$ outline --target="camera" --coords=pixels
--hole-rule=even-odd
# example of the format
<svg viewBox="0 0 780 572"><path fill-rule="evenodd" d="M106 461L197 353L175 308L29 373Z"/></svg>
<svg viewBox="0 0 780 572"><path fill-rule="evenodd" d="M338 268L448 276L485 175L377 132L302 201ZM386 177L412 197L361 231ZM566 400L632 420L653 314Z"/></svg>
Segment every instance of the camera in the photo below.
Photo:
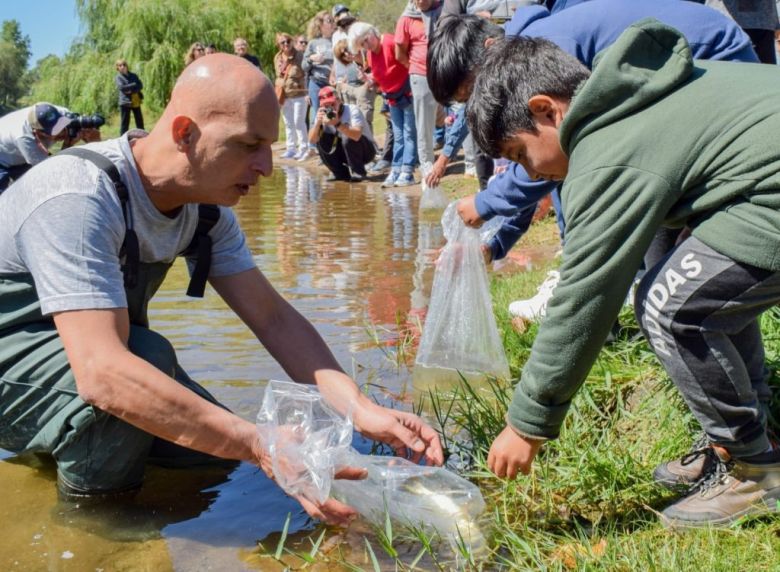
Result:
<svg viewBox="0 0 780 572"><path fill-rule="evenodd" d="M69 113L68 116L72 120L67 129L69 138L73 139L79 137L79 131L83 128L99 129L98 128L105 124L105 118L96 112L90 115L82 115L74 113Z"/></svg>
<svg viewBox="0 0 780 572"><path fill-rule="evenodd" d="M328 120L331 120L335 118L337 114L333 107L327 106L329 107L323 107L322 110Z"/></svg>

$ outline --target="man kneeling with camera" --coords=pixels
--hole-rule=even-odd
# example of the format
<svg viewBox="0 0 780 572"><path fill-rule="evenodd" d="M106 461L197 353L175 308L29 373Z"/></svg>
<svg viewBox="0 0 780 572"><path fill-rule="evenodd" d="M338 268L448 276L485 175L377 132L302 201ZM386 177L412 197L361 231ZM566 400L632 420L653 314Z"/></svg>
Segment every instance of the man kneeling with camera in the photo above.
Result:
<svg viewBox="0 0 780 572"><path fill-rule="evenodd" d="M319 91L319 107L315 122L309 132L309 142L316 145L323 162L332 173L332 180L347 181L359 181L366 177L365 165L374 160L376 148L369 126L358 106L343 104L332 87L326 86Z"/></svg>
<svg viewBox="0 0 780 572"><path fill-rule="evenodd" d="M62 142L62 150L71 146L81 139L87 142L100 141L99 127L105 123L104 118L98 114L88 115L79 115L63 107L44 102L40 102L29 107L14 111L0 117L0 194L13 182L18 179L33 166L49 157L51 149L56 142Z"/></svg>

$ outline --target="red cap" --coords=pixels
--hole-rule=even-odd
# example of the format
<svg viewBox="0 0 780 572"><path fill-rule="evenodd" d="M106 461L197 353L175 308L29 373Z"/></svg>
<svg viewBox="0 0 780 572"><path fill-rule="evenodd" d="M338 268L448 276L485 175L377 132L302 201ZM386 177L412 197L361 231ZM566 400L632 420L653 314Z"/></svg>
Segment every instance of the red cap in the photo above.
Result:
<svg viewBox="0 0 780 572"><path fill-rule="evenodd" d="M336 94L334 89L330 86L326 86L321 88L319 92L319 103L320 107L334 105L336 102Z"/></svg>

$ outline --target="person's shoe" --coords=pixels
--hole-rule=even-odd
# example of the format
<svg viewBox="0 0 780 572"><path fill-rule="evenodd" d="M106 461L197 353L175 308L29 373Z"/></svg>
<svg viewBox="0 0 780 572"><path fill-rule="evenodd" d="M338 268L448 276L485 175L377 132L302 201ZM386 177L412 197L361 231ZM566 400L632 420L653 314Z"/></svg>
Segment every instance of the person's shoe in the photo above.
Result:
<svg viewBox="0 0 780 572"><path fill-rule="evenodd" d="M380 160L373 163L369 168L367 165L367 174L370 176L374 176L382 174L391 166L389 162L385 160Z"/></svg>
<svg viewBox="0 0 780 572"><path fill-rule="evenodd" d="M688 495L669 506L661 514L662 521L665 526L675 528L725 527L745 516L759 515L774 512L780 512L780 450L776 449L769 452L742 459L731 458L726 450L714 445L715 459L697 483L693 486Z"/></svg>
<svg viewBox="0 0 780 572"><path fill-rule="evenodd" d="M524 300L519 300L511 303L508 309L510 314L514 317L521 318L526 321L536 321L542 318L546 315L546 308L549 301L552 298L554 289L557 285L560 279L560 275L558 271L549 271L547 277L540 286L536 295L530 299Z"/></svg>
<svg viewBox="0 0 780 572"><path fill-rule="evenodd" d="M474 163L467 162L465 164L464 177L471 178L477 178L477 174L476 167Z"/></svg>
<svg viewBox="0 0 780 572"><path fill-rule="evenodd" d="M402 172L398 178L394 182L393 186L398 187L410 186L415 184L414 173Z"/></svg>
<svg viewBox="0 0 780 572"><path fill-rule="evenodd" d="M391 171L382 183L381 187L385 188L394 186L397 180L400 176L400 172L396 171Z"/></svg>
<svg viewBox="0 0 780 572"><path fill-rule="evenodd" d="M677 459L663 463L657 466L653 472L653 478L655 482L667 488L672 489L688 488L698 482L716 461L717 456L707 435L702 433L694 442L688 453Z"/></svg>
<svg viewBox="0 0 780 572"><path fill-rule="evenodd" d="M314 156L315 153L312 149L308 148L302 152L297 156L294 158L299 162L303 162Z"/></svg>
<svg viewBox="0 0 780 572"><path fill-rule="evenodd" d="M288 149L282 154L280 156L281 159L292 159L297 157L297 154L294 148L289 148L291 149Z"/></svg>

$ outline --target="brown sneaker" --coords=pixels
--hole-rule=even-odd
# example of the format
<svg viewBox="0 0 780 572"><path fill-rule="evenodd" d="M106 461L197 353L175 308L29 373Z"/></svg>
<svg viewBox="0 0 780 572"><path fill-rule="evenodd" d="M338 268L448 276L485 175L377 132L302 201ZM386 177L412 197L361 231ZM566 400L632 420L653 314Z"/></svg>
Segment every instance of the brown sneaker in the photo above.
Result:
<svg viewBox="0 0 780 572"><path fill-rule="evenodd" d="M716 456L707 435L702 433L692 446L688 453L679 459L663 463L657 466L652 474L655 482L667 488L674 489L687 488L698 482L714 462Z"/></svg>
<svg viewBox="0 0 780 572"><path fill-rule="evenodd" d="M687 496L672 504L662 512L661 517L665 526L679 528L718 526L727 526L744 516L763 514L780 511L780 449L748 458L750 462L745 459L731 459L725 449L714 446L715 455L712 463L700 481L695 484Z"/></svg>

